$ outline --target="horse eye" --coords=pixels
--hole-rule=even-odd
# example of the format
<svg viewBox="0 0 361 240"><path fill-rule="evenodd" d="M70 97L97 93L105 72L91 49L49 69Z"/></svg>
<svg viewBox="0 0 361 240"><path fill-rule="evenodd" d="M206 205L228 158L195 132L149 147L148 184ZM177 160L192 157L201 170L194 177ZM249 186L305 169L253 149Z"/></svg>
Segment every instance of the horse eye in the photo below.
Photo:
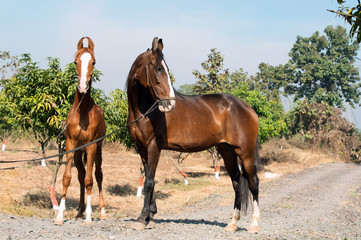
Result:
<svg viewBox="0 0 361 240"><path fill-rule="evenodd" d="M158 67L157 70L159 72L161 72L163 70L162 67Z"/></svg>
<svg viewBox="0 0 361 240"><path fill-rule="evenodd" d="M91 65L95 65L95 61L91 63L93 64Z"/></svg>
<svg viewBox="0 0 361 240"><path fill-rule="evenodd" d="M77 63L78 62L74 61L74 64L77 65Z"/></svg>

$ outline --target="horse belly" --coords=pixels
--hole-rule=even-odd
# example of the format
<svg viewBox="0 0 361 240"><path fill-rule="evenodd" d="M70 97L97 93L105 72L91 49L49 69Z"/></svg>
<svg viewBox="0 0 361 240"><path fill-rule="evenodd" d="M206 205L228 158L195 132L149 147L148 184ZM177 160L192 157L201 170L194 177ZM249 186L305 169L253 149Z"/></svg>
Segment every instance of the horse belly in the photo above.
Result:
<svg viewBox="0 0 361 240"><path fill-rule="evenodd" d="M167 148L173 150L188 152L193 152L200 151L208 149L221 142L223 137L221 128L213 126L215 125L211 123L206 123L198 124L194 122L194 123L183 124L179 124L173 131L169 131L167 135L168 140L167 143L168 144Z"/></svg>

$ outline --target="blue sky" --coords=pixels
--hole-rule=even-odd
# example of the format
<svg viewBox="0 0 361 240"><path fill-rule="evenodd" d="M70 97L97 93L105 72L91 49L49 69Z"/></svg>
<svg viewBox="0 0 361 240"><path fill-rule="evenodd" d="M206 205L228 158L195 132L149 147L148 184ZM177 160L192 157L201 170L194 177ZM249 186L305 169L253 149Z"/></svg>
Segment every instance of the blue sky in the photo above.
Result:
<svg viewBox="0 0 361 240"><path fill-rule="evenodd" d="M163 38L166 61L176 79L175 87L196 82L192 73L193 69L201 70L201 63L206 60L211 48L217 48L225 58L225 67L232 71L241 68L250 74L255 74L261 62L277 65L286 63L289 59L288 54L296 40L297 35L307 37L318 31L322 33L327 25L339 25L349 28L342 19L327 11L327 9L337 9L338 5L336 0L307 0L301 1L279 0L262 0L256 1L232 0L216 1L210 0L192 1L177 1L173 0L163 1L125 1L65 0L61 1L31 0L0 0L0 51L10 51L14 56L29 52L33 59L45 67L49 56L59 58L63 66L73 61L77 42L83 36L90 36L95 44L95 54L98 69L102 71L104 75L101 81L94 86L103 89L107 94L116 88L124 89L126 80L130 67L137 56L151 46L152 39L156 36ZM361 110L357 108L346 112L346 116L356 123ZM361 66L359 60L355 66Z"/></svg>

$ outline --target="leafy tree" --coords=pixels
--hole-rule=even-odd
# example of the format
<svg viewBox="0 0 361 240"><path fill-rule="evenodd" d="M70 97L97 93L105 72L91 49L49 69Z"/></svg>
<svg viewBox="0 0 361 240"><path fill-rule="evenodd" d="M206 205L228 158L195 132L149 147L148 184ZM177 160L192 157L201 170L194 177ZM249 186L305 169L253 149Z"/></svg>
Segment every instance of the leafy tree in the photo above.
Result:
<svg viewBox="0 0 361 240"><path fill-rule="evenodd" d="M3 79L11 77L17 72L19 65L20 64L18 59L17 56L12 56L11 57L10 52L3 51L0 51L0 57L1 63L0 67L1 79Z"/></svg>
<svg viewBox="0 0 361 240"><path fill-rule="evenodd" d="M76 70L73 63L67 65L63 72L61 68L59 59L55 58L48 58L48 69L41 69L36 62L33 62L29 54L23 54L20 60L21 66L18 74L12 78L1 80L0 85L3 89L5 100L11 103L11 111L13 115L9 117L11 122L16 123L23 130L31 130L36 140L40 143L43 153L47 140L54 138L60 133L60 129L68 114L75 96L77 81ZM100 72L95 70L93 74L93 81L99 80ZM57 139L59 149L62 145L60 143L64 138ZM97 92L96 88L94 91Z"/></svg>
<svg viewBox="0 0 361 240"><path fill-rule="evenodd" d="M329 26L325 30L325 36L320 36L318 31L309 38L298 36L296 42L291 50L289 54L290 58L289 62L284 66L283 76L278 76L287 83L285 90L287 94L295 94L295 100L306 98L310 99L314 98L321 102L323 101L331 106L343 107L343 100L353 106L360 101L359 97L361 93L359 89L361 85L359 81L360 79L358 69L353 66L359 48L356 42L350 42L345 29L340 26L335 27Z"/></svg>
<svg viewBox="0 0 361 240"><path fill-rule="evenodd" d="M121 89L117 89L109 93L110 95L106 105L103 109L104 109L107 126L107 133L113 132L115 130L127 124L128 112L128 105L126 93L120 90ZM116 133L108 137L108 141L114 142L119 141L123 144L128 148L135 147L134 141L133 141L127 128L124 128L123 130Z"/></svg>
<svg viewBox="0 0 361 240"><path fill-rule="evenodd" d="M286 135L288 132L288 128L284 116L285 116L281 102L278 100L268 100L267 96L263 95L260 91L256 90L251 90L247 82L244 82L231 91L231 94L238 97L246 102L254 109L257 114L259 118L259 140L261 143L266 141L273 137L280 137Z"/></svg>
<svg viewBox="0 0 361 240"><path fill-rule="evenodd" d="M213 48L208 56L208 59L204 62L200 64L207 73L202 75L198 70L193 70L193 74L198 80L194 86L193 91L198 94L213 93L217 93L224 92L230 88L229 83L229 76L228 69L224 69L223 63L224 59L220 52Z"/></svg>
<svg viewBox="0 0 361 240"><path fill-rule="evenodd" d="M259 66L259 72L257 72L255 76L252 77L254 82L255 87L265 95L266 95L268 99L273 100L279 101L280 99L282 89L286 86L287 82L283 80L286 78L287 72L290 69L286 66L280 65L276 66L272 66L268 64L262 62Z"/></svg>
<svg viewBox="0 0 361 240"><path fill-rule="evenodd" d="M2 90L0 84L0 140L6 140L17 128L16 124L13 124L10 117L13 113L11 109L13 108L13 103L9 102L6 97L4 91ZM10 52L0 51L0 67L1 79L9 78L14 76L18 70L19 64L20 64L18 58L15 56L10 55Z"/></svg>
<svg viewBox="0 0 361 240"><path fill-rule="evenodd" d="M272 86L266 83L274 81L274 69L265 64L261 66L261 73L256 77L248 77L248 74L241 68L233 73L229 73L228 70L223 70L223 58L220 53L213 49L211 49L211 54L208 55L208 60L202 64L203 67L209 74L200 74L199 71L193 71L194 75L199 79L193 89L198 93L212 93L227 92L245 101L255 110L259 117L259 138L260 142L264 142L273 137L279 137L285 135L288 131L286 123L284 119L284 112L281 102L279 98L279 94L275 94L274 98L270 100L268 93L273 91Z"/></svg>
<svg viewBox="0 0 361 240"><path fill-rule="evenodd" d="M194 84L184 84L182 85L176 90L180 93L186 95L193 95L196 93L192 90L194 89Z"/></svg>
<svg viewBox="0 0 361 240"><path fill-rule="evenodd" d="M361 41L361 5L359 0L357 4L351 8L344 5L346 1L342 0L337 0L338 4L340 5L337 11L331 10L327 10L334 13L341 17L351 25L350 33L350 37L353 38L356 34L356 39L359 44Z"/></svg>

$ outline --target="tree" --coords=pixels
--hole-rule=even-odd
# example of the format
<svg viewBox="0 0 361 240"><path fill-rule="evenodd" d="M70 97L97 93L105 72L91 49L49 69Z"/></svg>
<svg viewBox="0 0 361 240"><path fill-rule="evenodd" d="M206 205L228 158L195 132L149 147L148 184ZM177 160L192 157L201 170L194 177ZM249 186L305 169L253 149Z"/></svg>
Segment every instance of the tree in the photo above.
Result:
<svg viewBox="0 0 361 240"><path fill-rule="evenodd" d="M35 138L40 143L43 153L48 140L56 137L61 132L62 125L66 118L75 96L77 81L76 70L73 63L66 65L64 72L61 68L59 59L55 58L48 58L48 69L41 69L36 62L33 62L29 54L23 54L20 60L21 66L18 73L13 78L1 80L0 85L3 89L4 96L7 102L11 103L11 111L12 115L8 116L11 122L18 125L23 130L31 130ZM93 81L99 80L100 72L95 70L93 74ZM61 137L57 139L58 147L62 147L60 143L65 139ZM95 89L95 92L100 91Z"/></svg>
<svg viewBox="0 0 361 240"><path fill-rule="evenodd" d="M264 95L259 91L255 89L250 89L248 82L243 82L231 91L230 93L238 98L242 99L246 102L254 109L257 114L259 118L259 141L262 143L268 140L273 137L282 137L288 133L288 128L285 119L285 114L283 110L282 103L278 99L274 100L270 100Z"/></svg>
<svg viewBox="0 0 361 240"><path fill-rule="evenodd" d="M359 103L359 98L361 93L359 89L361 85L359 81L360 79L358 69L353 66L359 48L357 42L350 42L345 29L340 26L335 27L329 26L324 31L326 35L320 36L318 30L310 38L298 36L296 42L291 50L289 54L290 58L289 62L284 67L284 75L279 77L286 83L285 90L286 94L295 94L295 101L302 98L315 99L319 102L324 102L332 106L343 107L343 100L354 107L354 104Z"/></svg>
<svg viewBox="0 0 361 240"><path fill-rule="evenodd" d="M110 92L109 98L106 105L103 109L104 109L106 122L107 126L107 133L113 132L115 130L126 125L128 116L128 105L126 93L119 89ZM116 133L108 137L108 141L114 142L119 141L123 144L128 148L135 147L134 142L127 128L124 128L123 130Z"/></svg>
<svg viewBox="0 0 361 240"><path fill-rule="evenodd" d="M192 90L194 89L194 84L184 84L182 85L176 90L180 93L186 95L193 95L196 93Z"/></svg>
<svg viewBox="0 0 361 240"><path fill-rule="evenodd" d="M270 99L267 93L271 91L273 85L266 86L267 81L271 82L275 82L274 72L264 70L263 74L266 73L267 77L263 77L261 72L257 77L248 77L248 75L242 68L230 74L228 71L223 69L223 58L220 53L213 49L211 49L211 54L208 55L208 60L201 64L208 74L200 74L198 70L192 73L199 79L193 88L198 94L203 93L214 93L227 92L247 102L255 111L259 117L259 138L260 142L264 142L273 137L279 137L285 135L288 131L286 123L284 119L285 114L278 94L274 95L274 99ZM264 85L266 90L262 91L261 85ZM265 64L261 71L268 68ZM264 79L264 82L257 80Z"/></svg>
<svg viewBox="0 0 361 240"><path fill-rule="evenodd" d="M288 83L284 80L287 73L288 67L283 65L273 66L263 62L259 64L259 72L257 72L255 76L252 77L254 82L254 88L256 88L265 95L266 95L269 100L275 100L279 102L282 90Z"/></svg>
<svg viewBox="0 0 361 240"><path fill-rule="evenodd" d="M0 67L0 71L1 75L2 75L0 79L4 80L3 79L12 77L17 71L20 64L17 56L12 56L11 57L10 52L2 51L0 51L0 59L2 62L1 66Z"/></svg>
<svg viewBox="0 0 361 240"><path fill-rule="evenodd" d="M224 92L230 88L229 83L229 76L228 69L223 69L223 64L224 58L214 47L208 56L208 59L204 62L200 64L207 73L202 75L198 70L193 70L193 74L198 80L194 86L193 91L198 94L213 93L217 93Z"/></svg>
<svg viewBox="0 0 361 240"><path fill-rule="evenodd" d="M13 103L9 102L6 97L4 91L2 90L0 84L0 140L4 141L18 128L13 122L10 117L14 114L11 109L13 108ZM15 56L10 55L10 52L0 51L0 60L1 62L0 66L1 80L13 77L17 72L20 64L18 58Z"/></svg>
<svg viewBox="0 0 361 240"><path fill-rule="evenodd" d="M350 37L352 38L356 35L356 39L359 44L361 41L361 7L360 0L358 0L358 4L352 8L344 6L344 3L347 1L341 0L337 0L338 4L340 5L337 11L331 10L327 10L334 13L341 17L351 25L350 33Z"/></svg>

